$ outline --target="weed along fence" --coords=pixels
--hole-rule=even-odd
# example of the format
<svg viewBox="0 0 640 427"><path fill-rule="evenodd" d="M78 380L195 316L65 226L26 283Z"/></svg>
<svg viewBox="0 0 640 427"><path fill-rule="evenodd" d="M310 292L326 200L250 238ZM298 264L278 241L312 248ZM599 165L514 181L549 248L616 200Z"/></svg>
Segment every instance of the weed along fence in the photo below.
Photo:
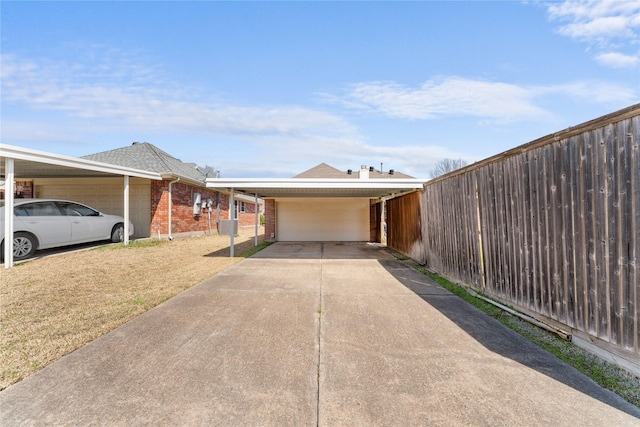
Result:
<svg viewBox="0 0 640 427"><path fill-rule="evenodd" d="M428 182L422 193L413 193L387 202L389 246L409 256L449 279L468 285L495 299L570 333L576 343L601 353L636 372L640 372L639 329L640 277L640 104L529 143Z"/></svg>

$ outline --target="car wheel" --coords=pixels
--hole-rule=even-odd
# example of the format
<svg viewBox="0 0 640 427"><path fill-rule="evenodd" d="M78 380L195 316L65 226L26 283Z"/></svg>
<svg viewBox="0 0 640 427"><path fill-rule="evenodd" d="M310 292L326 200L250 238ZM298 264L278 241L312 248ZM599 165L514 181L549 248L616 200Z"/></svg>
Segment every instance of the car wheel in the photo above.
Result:
<svg viewBox="0 0 640 427"><path fill-rule="evenodd" d="M118 224L113 228L112 232L111 237L112 242L116 243L119 242L123 242L124 240L124 225L122 224Z"/></svg>
<svg viewBox="0 0 640 427"><path fill-rule="evenodd" d="M34 253L36 249L37 245L36 239L32 235L23 232L19 232L14 234L14 242L13 255L15 260L20 260L25 259L31 257Z"/></svg>

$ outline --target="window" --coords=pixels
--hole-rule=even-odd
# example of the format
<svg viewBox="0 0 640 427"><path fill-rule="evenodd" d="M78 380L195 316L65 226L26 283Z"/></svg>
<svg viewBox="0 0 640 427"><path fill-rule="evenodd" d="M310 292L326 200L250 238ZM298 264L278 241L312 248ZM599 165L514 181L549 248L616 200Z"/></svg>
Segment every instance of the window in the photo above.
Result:
<svg viewBox="0 0 640 427"><path fill-rule="evenodd" d="M235 210L235 218L237 219L239 215L239 213L245 213L245 202L242 202L238 203L238 200L234 200Z"/></svg>
<svg viewBox="0 0 640 427"><path fill-rule="evenodd" d="M75 203L65 202L58 202L66 216L99 216L99 212L86 206Z"/></svg>
<svg viewBox="0 0 640 427"><path fill-rule="evenodd" d="M61 214L56 205L52 202L37 202L16 206L14 209L14 214L17 216L60 216Z"/></svg>

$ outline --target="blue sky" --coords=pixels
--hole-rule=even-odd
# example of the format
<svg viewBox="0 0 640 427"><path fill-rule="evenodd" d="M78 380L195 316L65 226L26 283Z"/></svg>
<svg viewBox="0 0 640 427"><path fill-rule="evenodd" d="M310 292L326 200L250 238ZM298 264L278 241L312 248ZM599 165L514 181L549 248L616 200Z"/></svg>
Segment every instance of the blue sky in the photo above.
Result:
<svg viewBox="0 0 640 427"><path fill-rule="evenodd" d="M1 2L1 142L75 157L126 146L135 141L148 141L183 161L218 167L223 177L290 177L323 161L344 170L362 165L390 168L423 178L441 158L461 158L471 163L549 134L640 102L640 1L366 2L223 2L205 1Z"/></svg>

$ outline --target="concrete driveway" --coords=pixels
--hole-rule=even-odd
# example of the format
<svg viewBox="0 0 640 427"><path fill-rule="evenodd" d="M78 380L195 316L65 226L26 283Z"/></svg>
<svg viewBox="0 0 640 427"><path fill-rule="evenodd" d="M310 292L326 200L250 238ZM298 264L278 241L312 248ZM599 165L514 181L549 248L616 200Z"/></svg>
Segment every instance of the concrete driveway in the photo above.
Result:
<svg viewBox="0 0 640 427"><path fill-rule="evenodd" d="M638 426L640 409L622 400L419 274L401 264L375 245L328 243L277 243L194 287L0 393L0 425L128 425L259 425L298 426L445 425Z"/></svg>

